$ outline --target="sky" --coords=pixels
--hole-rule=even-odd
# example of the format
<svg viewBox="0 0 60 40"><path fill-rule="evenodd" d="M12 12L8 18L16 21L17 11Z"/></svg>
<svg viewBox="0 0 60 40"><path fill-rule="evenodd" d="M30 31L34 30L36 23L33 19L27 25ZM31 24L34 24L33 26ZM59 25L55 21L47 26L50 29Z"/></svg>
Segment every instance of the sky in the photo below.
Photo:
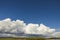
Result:
<svg viewBox="0 0 60 40"><path fill-rule="evenodd" d="M36 24L30 23L26 24L28 23L24 23L24 21L20 20L16 19L18 20L11 20L10 18L6 18L6 19L0 21L0 37L21 37L21 35L27 37L31 36L28 34L35 35L41 35L47 37L60 37L60 31L58 32L56 32L56 29L52 28L49 27L44 25L45 24L40 23L42 24ZM3 25L2 26L2 24L3 24Z"/></svg>
<svg viewBox="0 0 60 40"><path fill-rule="evenodd" d="M21 23L25 27L26 26L27 28L25 29L27 33L28 32L28 33L32 33L32 32L36 33L35 30L34 31L32 30L32 32L30 32L31 29L28 29L28 28L32 28L33 29L36 28L38 26L38 28L36 30L38 29L38 32L37 32L38 33L38 32L41 32L42 29L49 30L49 31L47 31L47 32L45 31L43 33L46 32L47 33L47 32L51 32L51 33L54 32L55 29L60 29L60 0L0 0L0 33L2 31L2 32L5 32L4 30L8 30L9 28L8 26L12 27L11 26L15 26L13 28L10 28L10 30L14 28L18 29L19 27L21 27ZM19 25L19 27L16 28L17 25ZM13 30L14 32L16 32L16 30L15 31ZM57 33L60 33L60 32L57 32ZM2 24L4 24L3 26ZM40 31L39 29L41 29ZM19 32L21 31L19 30ZM22 23L21 20L22 20ZM14 20L16 20L14 21ZM7 27L5 28L5 27ZM39 27L41 27L39 28ZM52 29L52 28L54 28ZM18 23L18 24L17 23ZM12 24L12 25L11 24ZM42 24L42 25L41 25ZM10 26L11 25L11 26ZM31 26L31 27L30 27ZM4 28L3 27L4 27ZM51 28L51 29L50 29Z"/></svg>
<svg viewBox="0 0 60 40"><path fill-rule="evenodd" d="M7 18L12 18L10 19L14 20L18 19L23 20L27 23L36 23L34 24L38 23L38 24L42 23L50 27L55 28L59 28L60 26L60 17L59 19L60 15L60 0L0 0L0 20Z"/></svg>

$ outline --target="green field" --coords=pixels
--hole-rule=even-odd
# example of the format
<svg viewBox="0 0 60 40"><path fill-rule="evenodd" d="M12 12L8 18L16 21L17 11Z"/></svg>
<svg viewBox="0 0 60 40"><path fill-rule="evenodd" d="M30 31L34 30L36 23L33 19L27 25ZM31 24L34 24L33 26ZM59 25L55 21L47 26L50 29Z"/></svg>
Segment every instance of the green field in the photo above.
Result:
<svg viewBox="0 0 60 40"><path fill-rule="evenodd" d="M0 40L46 40L43 38L0 38Z"/></svg>
<svg viewBox="0 0 60 40"><path fill-rule="evenodd" d="M55 39L51 39L41 38L0 38L0 40L53 40ZM60 40L60 39L56 39L56 40Z"/></svg>

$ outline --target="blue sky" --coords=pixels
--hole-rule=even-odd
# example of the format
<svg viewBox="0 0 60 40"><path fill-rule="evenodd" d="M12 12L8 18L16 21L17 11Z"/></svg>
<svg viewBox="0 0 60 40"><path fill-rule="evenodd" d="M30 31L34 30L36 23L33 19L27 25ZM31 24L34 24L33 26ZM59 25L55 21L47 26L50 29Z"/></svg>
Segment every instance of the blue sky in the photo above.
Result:
<svg viewBox="0 0 60 40"><path fill-rule="evenodd" d="M35 23L39 24L42 23L52 28L60 28L60 0L0 0L0 20L7 18L11 18L13 20L19 19L25 21L25 23Z"/></svg>

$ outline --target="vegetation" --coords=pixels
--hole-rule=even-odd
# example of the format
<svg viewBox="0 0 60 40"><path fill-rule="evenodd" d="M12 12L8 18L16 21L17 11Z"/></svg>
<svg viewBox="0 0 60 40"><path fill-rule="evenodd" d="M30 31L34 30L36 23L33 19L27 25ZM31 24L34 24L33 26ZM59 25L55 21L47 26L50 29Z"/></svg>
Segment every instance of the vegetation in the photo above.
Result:
<svg viewBox="0 0 60 40"><path fill-rule="evenodd" d="M9 37L7 38L0 38L0 40L54 40L54 38L39 38L35 37L29 38L13 38ZM59 38L58 40L60 40Z"/></svg>
<svg viewBox="0 0 60 40"><path fill-rule="evenodd" d="M0 40L45 40L45 38L0 38Z"/></svg>
<svg viewBox="0 0 60 40"><path fill-rule="evenodd" d="M16 40L13 38L0 38L0 40Z"/></svg>

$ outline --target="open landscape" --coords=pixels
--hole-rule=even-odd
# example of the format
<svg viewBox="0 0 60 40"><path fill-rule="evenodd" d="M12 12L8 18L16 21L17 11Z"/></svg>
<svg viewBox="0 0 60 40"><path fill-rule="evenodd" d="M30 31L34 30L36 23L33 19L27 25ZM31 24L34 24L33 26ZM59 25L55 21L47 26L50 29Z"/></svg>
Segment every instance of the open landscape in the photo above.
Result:
<svg viewBox="0 0 60 40"><path fill-rule="evenodd" d="M0 40L60 40L60 0L0 0Z"/></svg>
<svg viewBox="0 0 60 40"><path fill-rule="evenodd" d="M40 38L0 38L0 40L52 40L54 39L50 39Z"/></svg>
<svg viewBox="0 0 60 40"><path fill-rule="evenodd" d="M0 40L60 40L60 38L55 39L53 38L0 38Z"/></svg>
<svg viewBox="0 0 60 40"><path fill-rule="evenodd" d="M0 40L44 40L46 39L40 38L0 38Z"/></svg>

